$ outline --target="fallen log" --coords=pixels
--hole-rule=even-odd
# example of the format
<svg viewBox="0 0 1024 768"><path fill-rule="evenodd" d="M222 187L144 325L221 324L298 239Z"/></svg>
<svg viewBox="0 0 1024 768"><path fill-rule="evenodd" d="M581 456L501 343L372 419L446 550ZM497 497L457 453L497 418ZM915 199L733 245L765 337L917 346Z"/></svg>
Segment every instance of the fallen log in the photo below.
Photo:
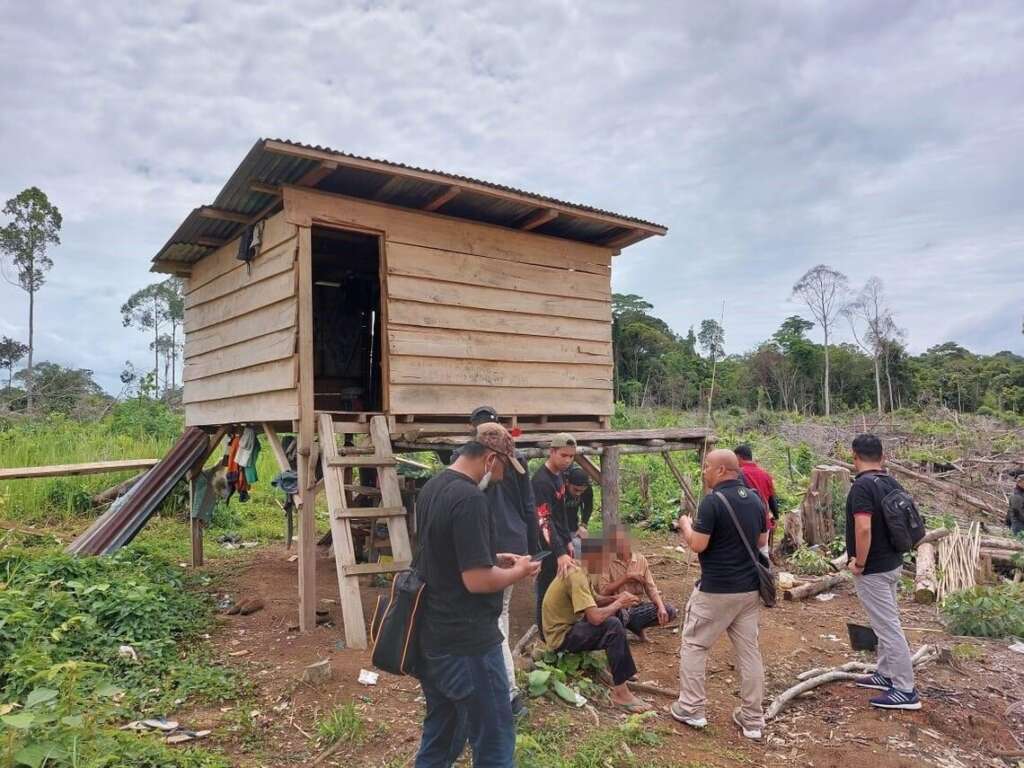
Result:
<svg viewBox="0 0 1024 768"><path fill-rule="evenodd" d="M112 502L122 495L144 476L146 472L142 472L124 481L116 484L94 495L91 500L92 507L95 507Z"/></svg>
<svg viewBox="0 0 1024 768"><path fill-rule="evenodd" d="M1024 551L1024 541L997 536L981 536L979 540L982 549L1003 550Z"/></svg>
<svg viewBox="0 0 1024 768"><path fill-rule="evenodd" d="M946 537L950 534L950 530L946 528L940 528L928 531L919 543L919 546L926 543L933 543Z"/></svg>
<svg viewBox="0 0 1024 768"><path fill-rule="evenodd" d="M794 699L815 688L831 682L846 680L854 680L868 673L874 672L877 666L865 664L861 670L857 665L856 661L837 668L825 671L815 676L805 679L778 695L774 700L765 715L766 720L772 720ZM930 646L924 644L912 657L912 662L914 666L926 663L937 656L938 652ZM809 670L814 673L819 670Z"/></svg>
<svg viewBox="0 0 1024 768"><path fill-rule="evenodd" d="M923 543L917 547L914 601L921 604L931 604L935 602L937 591L936 566L936 558L935 545L931 543Z"/></svg>
<svg viewBox="0 0 1024 768"><path fill-rule="evenodd" d="M844 571L839 573L823 577L791 589L784 592L784 600L791 601L803 600L807 598L826 591L836 586L852 580L852 574L848 571Z"/></svg>
<svg viewBox="0 0 1024 768"><path fill-rule="evenodd" d="M980 556L989 558L992 564L1007 567L1021 567L1017 564L1024 559L1024 553L1016 550L1000 550L983 547L979 551Z"/></svg>

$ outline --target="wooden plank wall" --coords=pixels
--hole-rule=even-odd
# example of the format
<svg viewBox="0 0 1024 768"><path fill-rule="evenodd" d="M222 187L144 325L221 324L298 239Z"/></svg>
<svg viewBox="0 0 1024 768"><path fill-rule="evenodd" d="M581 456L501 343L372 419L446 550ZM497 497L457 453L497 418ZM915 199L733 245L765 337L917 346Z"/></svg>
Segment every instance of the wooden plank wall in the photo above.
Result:
<svg viewBox="0 0 1024 768"><path fill-rule="evenodd" d="M502 414L605 416L613 413L612 381L610 249L424 213L295 188L285 188L285 210L290 222L301 226L324 224L381 232L385 238L388 411L393 414L462 416L481 403L491 404Z"/></svg>
<svg viewBox="0 0 1024 768"><path fill-rule="evenodd" d="M236 259L238 244L236 239L195 263L186 284L185 308L184 397L187 426L221 424L244 421L290 421L298 418L296 334L297 326L297 228L287 221L283 211L265 220L260 254L248 265Z"/></svg>

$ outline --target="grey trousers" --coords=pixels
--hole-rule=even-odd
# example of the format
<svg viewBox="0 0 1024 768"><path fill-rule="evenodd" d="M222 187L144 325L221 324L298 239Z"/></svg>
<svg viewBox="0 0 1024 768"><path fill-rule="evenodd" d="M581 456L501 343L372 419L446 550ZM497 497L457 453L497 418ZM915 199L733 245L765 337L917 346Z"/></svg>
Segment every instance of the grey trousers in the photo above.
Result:
<svg viewBox="0 0 1024 768"><path fill-rule="evenodd" d="M869 619L871 626L878 638L877 661L877 673L891 679L895 688L908 692L915 689L913 667L909 646L901 626L897 600L897 591L902 571L902 567L886 572L859 576L855 576L855 586L857 594Z"/></svg>

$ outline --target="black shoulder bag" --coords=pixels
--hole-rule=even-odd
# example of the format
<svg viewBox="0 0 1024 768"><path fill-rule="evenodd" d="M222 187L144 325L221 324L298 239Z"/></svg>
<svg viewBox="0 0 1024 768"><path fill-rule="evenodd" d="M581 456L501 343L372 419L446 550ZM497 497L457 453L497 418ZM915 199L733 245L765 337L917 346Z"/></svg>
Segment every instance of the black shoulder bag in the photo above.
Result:
<svg viewBox="0 0 1024 768"><path fill-rule="evenodd" d="M378 596L370 627L370 640L372 647L371 663L380 670L398 675L416 675L420 656L419 631L427 583L419 569L418 565L428 546L429 517L419 536L419 549L408 570L395 574L389 594Z"/></svg>
<svg viewBox="0 0 1024 768"><path fill-rule="evenodd" d="M744 534L732 505L722 493L716 491L715 496L722 501L729 513L739 536L748 552L758 574L760 598L765 607L775 607L777 599L776 579L763 555L753 549Z"/></svg>
<svg viewBox="0 0 1024 768"><path fill-rule="evenodd" d="M926 534L926 525L911 495L896 481L892 478L892 486L888 488L886 483L880 482L880 475L874 474L872 479L876 487L880 488L882 494L881 503L882 513L889 535L891 545L897 552L904 553L913 551Z"/></svg>

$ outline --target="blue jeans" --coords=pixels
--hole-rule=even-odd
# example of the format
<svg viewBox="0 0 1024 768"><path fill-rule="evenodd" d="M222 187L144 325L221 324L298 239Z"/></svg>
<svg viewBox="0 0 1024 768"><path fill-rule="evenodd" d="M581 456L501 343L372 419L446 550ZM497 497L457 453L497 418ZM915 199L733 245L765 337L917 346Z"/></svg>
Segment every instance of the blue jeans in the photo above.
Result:
<svg viewBox="0 0 1024 768"><path fill-rule="evenodd" d="M458 656L429 653L424 654L420 679L426 703L422 740L415 761L415 768L449 768L459 758L468 739L472 751L474 768L512 768L515 743L515 730L501 645L497 644L482 654L474 656Z"/></svg>

